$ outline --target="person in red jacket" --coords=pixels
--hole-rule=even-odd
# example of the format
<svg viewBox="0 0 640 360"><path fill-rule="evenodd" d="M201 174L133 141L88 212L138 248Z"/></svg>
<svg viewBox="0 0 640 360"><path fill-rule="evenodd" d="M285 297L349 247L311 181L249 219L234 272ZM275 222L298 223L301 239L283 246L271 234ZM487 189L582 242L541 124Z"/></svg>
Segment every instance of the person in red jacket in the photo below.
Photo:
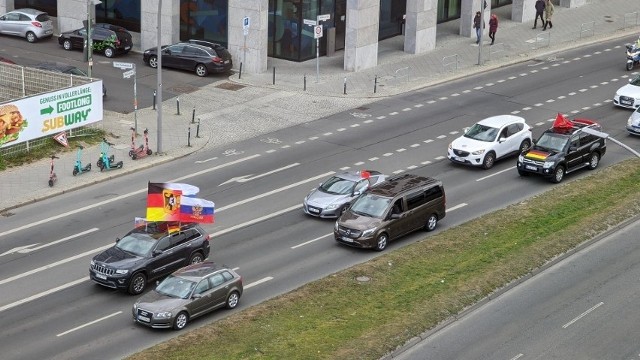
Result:
<svg viewBox="0 0 640 360"><path fill-rule="evenodd" d="M495 35L497 31L498 27L498 19L496 14L491 14L490 20L489 23L489 36L491 39L491 45L493 45L495 41Z"/></svg>

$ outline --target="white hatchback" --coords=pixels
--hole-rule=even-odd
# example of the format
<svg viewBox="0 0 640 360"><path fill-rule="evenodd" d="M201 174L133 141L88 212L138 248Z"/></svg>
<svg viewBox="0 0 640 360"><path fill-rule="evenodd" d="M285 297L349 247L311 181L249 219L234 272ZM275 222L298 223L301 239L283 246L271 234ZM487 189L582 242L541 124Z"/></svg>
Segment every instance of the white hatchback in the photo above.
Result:
<svg viewBox="0 0 640 360"><path fill-rule="evenodd" d="M636 76L635 78L629 80L629 84L627 84L617 90L613 100L614 105L618 106L632 109L636 109L640 107L640 76Z"/></svg>
<svg viewBox="0 0 640 360"><path fill-rule="evenodd" d="M53 33L53 23L47 13L42 11L28 8L14 10L0 16L0 34L10 35L24 37L28 42L32 43L43 38L52 37Z"/></svg>
<svg viewBox="0 0 640 360"><path fill-rule="evenodd" d="M484 119L467 129L464 135L458 138L449 144L448 153L449 160L455 163L467 164L474 166L480 166L486 169L492 168L496 160L512 155L516 155L526 150L528 150L532 142L532 135L529 124L527 125L524 118L511 115L499 115Z"/></svg>

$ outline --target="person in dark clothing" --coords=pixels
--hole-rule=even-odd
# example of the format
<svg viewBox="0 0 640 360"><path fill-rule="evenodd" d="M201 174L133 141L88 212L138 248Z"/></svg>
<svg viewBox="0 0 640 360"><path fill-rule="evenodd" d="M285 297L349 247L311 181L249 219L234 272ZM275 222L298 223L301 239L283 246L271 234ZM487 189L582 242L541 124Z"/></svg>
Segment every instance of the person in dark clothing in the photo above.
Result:
<svg viewBox="0 0 640 360"><path fill-rule="evenodd" d="M481 12L477 11L475 16L473 20L473 26L476 32L477 39L476 44L479 44L481 36L482 29L481 28L481 22L484 28L484 21L482 21L481 16Z"/></svg>
<svg viewBox="0 0 640 360"><path fill-rule="evenodd" d="M534 25L532 29L536 29L538 17L540 18L543 28L545 25L544 15L545 7L545 0L537 0L535 4L536 14L536 16L534 21Z"/></svg>
<svg viewBox="0 0 640 360"><path fill-rule="evenodd" d="M497 31L498 27L498 19L496 14L491 14L490 20L489 23L489 36L491 39L491 45L493 45L495 41L495 35Z"/></svg>

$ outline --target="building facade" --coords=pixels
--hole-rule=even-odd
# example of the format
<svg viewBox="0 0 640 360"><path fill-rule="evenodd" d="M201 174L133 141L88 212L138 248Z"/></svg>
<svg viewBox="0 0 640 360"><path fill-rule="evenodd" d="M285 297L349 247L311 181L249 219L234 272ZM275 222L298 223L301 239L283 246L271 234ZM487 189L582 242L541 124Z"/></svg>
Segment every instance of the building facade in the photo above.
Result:
<svg viewBox="0 0 640 360"><path fill-rule="evenodd" d="M533 0L163 0L0 0L0 13L16 8L30 7L45 11L55 18L59 33L84 26L81 22L91 16L98 22L105 22L123 26L138 37L140 50L156 46L158 10L160 4L161 37L164 44L195 38L219 43L230 49L236 64L243 62L245 71L262 72L266 70L267 57L272 57L304 62L315 57L318 44L321 55L344 50L344 69L350 71L356 71L377 65L377 45L380 40L404 34L404 51L413 54L423 53L434 48L437 23L460 19L460 36L473 37L471 22L474 14L484 1L484 15L488 21L491 8L512 4L512 20L522 22L532 20L535 13ZM587 0L558 0L561 6L571 7L583 5ZM322 37L317 41L314 32L319 30L314 25L322 26ZM242 22L248 17L248 24Z"/></svg>

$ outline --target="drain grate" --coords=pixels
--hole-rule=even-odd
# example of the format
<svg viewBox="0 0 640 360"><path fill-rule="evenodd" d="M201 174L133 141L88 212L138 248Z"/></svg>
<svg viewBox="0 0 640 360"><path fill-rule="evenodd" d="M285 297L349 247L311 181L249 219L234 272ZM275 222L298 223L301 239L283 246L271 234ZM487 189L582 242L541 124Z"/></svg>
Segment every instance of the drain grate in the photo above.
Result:
<svg viewBox="0 0 640 360"><path fill-rule="evenodd" d="M227 82L214 86L217 88L233 91L236 91L241 89L245 87L245 85L238 84Z"/></svg>
<svg viewBox="0 0 640 360"><path fill-rule="evenodd" d="M198 90L198 88L194 86L188 85L180 85L169 88L171 89L169 90L175 93L181 93L185 94L187 93L191 93L197 90Z"/></svg>

